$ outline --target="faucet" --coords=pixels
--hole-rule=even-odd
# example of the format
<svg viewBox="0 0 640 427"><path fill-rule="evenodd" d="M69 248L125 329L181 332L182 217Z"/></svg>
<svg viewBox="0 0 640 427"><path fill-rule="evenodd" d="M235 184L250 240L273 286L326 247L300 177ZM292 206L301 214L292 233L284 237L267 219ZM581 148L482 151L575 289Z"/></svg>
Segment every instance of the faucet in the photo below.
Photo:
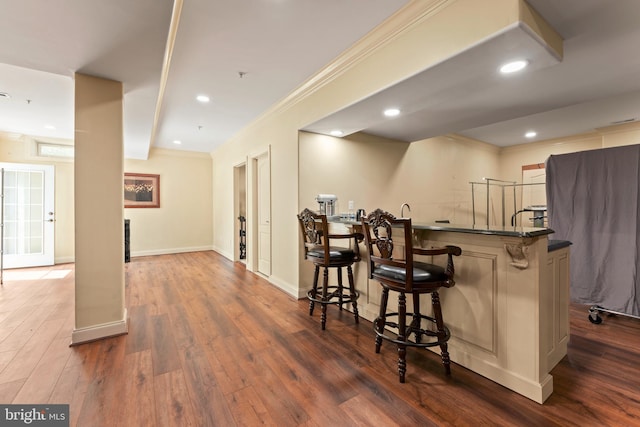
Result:
<svg viewBox="0 0 640 427"><path fill-rule="evenodd" d="M409 212L411 212L411 209L408 203L403 203L401 206L401 212L400 216L403 218L404 218L403 211L404 207L406 206Z"/></svg>

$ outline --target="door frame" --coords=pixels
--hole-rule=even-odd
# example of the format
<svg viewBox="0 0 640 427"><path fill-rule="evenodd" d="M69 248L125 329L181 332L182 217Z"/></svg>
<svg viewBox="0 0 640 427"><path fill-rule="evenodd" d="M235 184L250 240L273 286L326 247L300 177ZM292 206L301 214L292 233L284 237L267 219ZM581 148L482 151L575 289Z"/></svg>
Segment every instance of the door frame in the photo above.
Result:
<svg viewBox="0 0 640 427"><path fill-rule="evenodd" d="M240 238L240 228L239 217L241 214L241 205L244 201L244 213L246 219L248 216L248 199L247 160L234 165L234 173L233 177L234 181L233 193L234 203L234 227L233 250L233 260L245 263L247 262L247 232L246 227L247 223L245 221L245 258L240 260L240 252L239 248ZM244 190L244 200L243 199L241 190Z"/></svg>
<svg viewBox="0 0 640 427"><path fill-rule="evenodd" d="M0 238L2 241L2 249L0 265L0 269L44 266L55 265L55 165L40 163L30 163L0 162L0 166L2 169L2 187L0 191L2 194L2 207L1 211L2 231ZM34 169L43 171L43 204L42 208L43 238L43 254L47 254L46 260L44 257L35 260L33 259L19 265L13 265L7 266L4 243L4 239L5 235L4 231L5 197L5 173L7 169L10 170L29 170Z"/></svg>
<svg viewBox="0 0 640 427"><path fill-rule="evenodd" d="M259 261L258 253L259 235L258 210L258 185L257 166L259 158L266 155L269 163L269 168L271 171L271 147L269 144L265 150L259 151L250 154L247 158L247 218L247 269L254 272L259 273L258 265ZM272 236L273 225L270 220L269 227L269 232ZM270 256L273 254L271 241L269 245ZM272 212L270 200L270 218ZM271 199L271 186L270 189L270 194L269 198Z"/></svg>

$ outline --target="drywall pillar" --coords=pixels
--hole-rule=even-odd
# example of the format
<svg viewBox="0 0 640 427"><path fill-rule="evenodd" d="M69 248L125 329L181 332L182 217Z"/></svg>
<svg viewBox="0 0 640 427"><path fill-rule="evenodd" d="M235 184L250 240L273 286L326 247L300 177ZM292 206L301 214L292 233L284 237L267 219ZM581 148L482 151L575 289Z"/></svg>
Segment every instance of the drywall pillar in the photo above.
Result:
<svg viewBox="0 0 640 427"><path fill-rule="evenodd" d="M75 74L75 208L75 328L72 334L72 345L121 334L127 333L127 315L125 305L123 178L124 159L123 150L123 83L82 74Z"/></svg>

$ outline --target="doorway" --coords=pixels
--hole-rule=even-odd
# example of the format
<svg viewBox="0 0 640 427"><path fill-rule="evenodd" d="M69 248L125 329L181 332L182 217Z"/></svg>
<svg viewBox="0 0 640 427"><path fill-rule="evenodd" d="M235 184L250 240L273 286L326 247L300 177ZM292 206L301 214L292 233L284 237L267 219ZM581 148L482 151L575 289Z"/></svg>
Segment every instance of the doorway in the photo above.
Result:
<svg viewBox="0 0 640 427"><path fill-rule="evenodd" d="M246 263L247 235L247 185L246 162L234 167L234 215L235 219L234 248L234 261L238 261Z"/></svg>
<svg viewBox="0 0 640 427"><path fill-rule="evenodd" d="M16 268L53 265L55 245L54 238L55 224L54 205L54 165L19 164L11 163L0 163L2 170L2 268Z"/></svg>
<svg viewBox="0 0 640 427"><path fill-rule="evenodd" d="M546 177L545 164L534 164L532 165L526 165L522 167L522 183L524 184L522 194L522 207L533 205L542 205L546 206L546 186L545 188Z"/></svg>
<svg viewBox="0 0 640 427"><path fill-rule="evenodd" d="M542 219L541 224L535 225L536 221L532 218L521 217L522 226L541 226L547 227L546 207L547 203L546 196L546 175L545 166L542 162L538 164L524 165L522 168L522 209L529 208L533 211L534 217L537 208L539 217L541 212Z"/></svg>

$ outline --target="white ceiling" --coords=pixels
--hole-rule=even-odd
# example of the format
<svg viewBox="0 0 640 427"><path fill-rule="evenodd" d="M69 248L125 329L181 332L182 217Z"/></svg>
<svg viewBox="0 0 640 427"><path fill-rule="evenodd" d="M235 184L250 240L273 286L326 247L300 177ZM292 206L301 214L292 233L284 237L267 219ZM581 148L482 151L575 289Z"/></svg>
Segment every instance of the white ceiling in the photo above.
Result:
<svg viewBox="0 0 640 427"><path fill-rule="evenodd" d="M402 0L184 0L175 41L153 146L207 152L225 141L306 80L407 2ZM160 93L163 62L172 16L173 0L0 0L0 91L11 94L11 99L0 98L0 130L18 134L73 139L73 73L79 72L124 82L124 140L126 157L146 158L150 146L157 101ZM197 94L207 94L211 100L207 105L194 101ZM182 146L175 146L174 140L182 140Z"/></svg>
<svg viewBox="0 0 640 427"><path fill-rule="evenodd" d="M146 158L150 146L209 152L283 98L409 0L184 0L164 92L161 91L164 59L173 11L173 0L59 0L52 2L37 0L0 0L0 92L10 93L11 98L0 98L0 131L42 137L73 139L73 73L78 72L123 81L125 94L125 157ZM536 129L537 141L589 131L622 120L640 117L640 57L635 53L640 41L640 0L528 0L531 5L564 37L564 55L561 61L541 55L526 72L503 80L495 75L496 64L514 44L537 55L520 32L513 28L412 78L307 127L314 131L338 127L411 141L446 133L457 133L501 146L530 142L523 137L525 130ZM379 114L380 105L393 103L405 112L400 118L383 120ZM212 102L203 105L194 100L197 94L208 94ZM153 128L159 95L162 99L155 134Z"/></svg>
<svg viewBox="0 0 640 427"><path fill-rule="evenodd" d="M392 87L307 126L306 130L328 134L332 128L348 133L361 131L406 141L413 141L450 133L455 133L500 146L507 146L577 134L612 125L616 122L640 118L640 57L634 53L640 43L640 0L527 0L563 38L564 54L560 62L522 28L509 28L489 39ZM531 66L517 74L502 77L497 68L510 58L527 58ZM395 119L382 119L382 109L395 105L404 112ZM536 138L527 138L523 135L530 130L537 132Z"/></svg>
<svg viewBox="0 0 640 427"><path fill-rule="evenodd" d="M538 136L533 140L544 140L586 132L630 119L640 119L640 57L636 54L640 41L640 0L527 0L564 39L564 57L558 65L531 73L523 73L517 89L521 99L514 107L523 108L523 113L497 118L488 124L459 132L464 135L500 146L506 146L530 142L522 136L528 129L536 129Z"/></svg>

